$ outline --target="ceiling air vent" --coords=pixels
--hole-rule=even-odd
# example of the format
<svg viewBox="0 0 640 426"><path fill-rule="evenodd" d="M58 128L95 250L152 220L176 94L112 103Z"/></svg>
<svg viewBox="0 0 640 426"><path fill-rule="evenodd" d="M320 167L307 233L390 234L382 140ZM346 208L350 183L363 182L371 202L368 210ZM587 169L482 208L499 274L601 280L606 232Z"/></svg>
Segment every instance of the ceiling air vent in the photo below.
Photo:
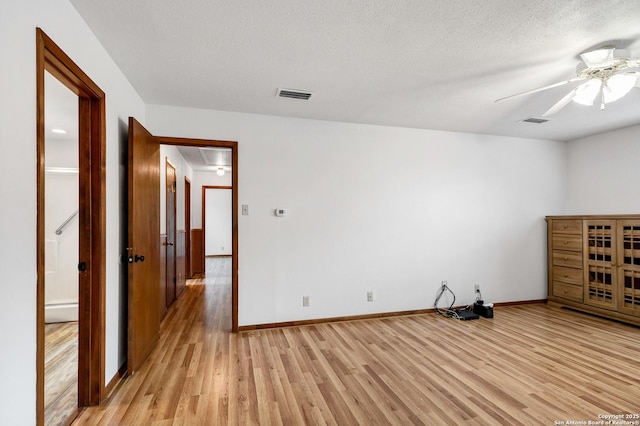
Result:
<svg viewBox="0 0 640 426"><path fill-rule="evenodd" d="M551 121L549 119L533 117L532 117L525 119L519 121L526 123L541 124Z"/></svg>
<svg viewBox="0 0 640 426"><path fill-rule="evenodd" d="M276 95L277 97L295 99L306 100L310 100L314 93L300 90L278 88Z"/></svg>

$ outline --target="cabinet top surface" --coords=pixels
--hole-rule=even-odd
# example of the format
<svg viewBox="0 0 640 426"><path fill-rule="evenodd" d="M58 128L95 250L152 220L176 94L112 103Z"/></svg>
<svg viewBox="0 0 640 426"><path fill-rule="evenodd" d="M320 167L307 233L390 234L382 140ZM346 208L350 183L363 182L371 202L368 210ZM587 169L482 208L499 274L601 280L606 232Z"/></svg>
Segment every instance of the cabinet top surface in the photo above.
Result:
<svg viewBox="0 0 640 426"><path fill-rule="evenodd" d="M640 219L640 214L618 214L614 215L572 215L550 216L546 216L545 219L548 220L564 220L571 219L575 220L586 219Z"/></svg>

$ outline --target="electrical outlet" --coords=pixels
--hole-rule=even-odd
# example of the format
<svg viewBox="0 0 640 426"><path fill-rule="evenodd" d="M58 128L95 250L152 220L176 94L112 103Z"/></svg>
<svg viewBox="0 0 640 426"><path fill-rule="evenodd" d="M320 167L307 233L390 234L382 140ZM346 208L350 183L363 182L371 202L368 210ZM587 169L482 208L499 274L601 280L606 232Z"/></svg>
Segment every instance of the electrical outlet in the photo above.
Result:
<svg viewBox="0 0 640 426"><path fill-rule="evenodd" d="M367 291L367 302L373 302L373 292L369 291L368 293Z"/></svg>
<svg viewBox="0 0 640 426"><path fill-rule="evenodd" d="M479 293L480 291L479 284L474 284L474 291L475 293Z"/></svg>
<svg viewBox="0 0 640 426"><path fill-rule="evenodd" d="M442 288L448 287L447 286L447 282L448 281L445 280L441 281L441 284Z"/></svg>
<svg viewBox="0 0 640 426"><path fill-rule="evenodd" d="M303 307L308 307L310 304L310 297L308 296L303 296Z"/></svg>

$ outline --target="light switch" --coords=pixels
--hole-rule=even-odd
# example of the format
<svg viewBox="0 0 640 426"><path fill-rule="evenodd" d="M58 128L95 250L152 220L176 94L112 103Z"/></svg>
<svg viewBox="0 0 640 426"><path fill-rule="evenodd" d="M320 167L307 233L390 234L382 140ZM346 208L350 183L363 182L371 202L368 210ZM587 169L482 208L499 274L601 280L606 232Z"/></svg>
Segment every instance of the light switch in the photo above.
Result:
<svg viewBox="0 0 640 426"><path fill-rule="evenodd" d="M247 205L242 205L242 215L249 215L249 206Z"/></svg>

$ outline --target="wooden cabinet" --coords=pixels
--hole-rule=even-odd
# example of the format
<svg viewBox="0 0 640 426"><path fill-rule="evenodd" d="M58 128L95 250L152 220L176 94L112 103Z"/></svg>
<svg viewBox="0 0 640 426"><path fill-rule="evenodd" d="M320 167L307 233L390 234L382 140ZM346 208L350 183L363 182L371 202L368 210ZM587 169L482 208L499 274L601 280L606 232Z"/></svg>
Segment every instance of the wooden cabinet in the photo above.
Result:
<svg viewBox="0 0 640 426"><path fill-rule="evenodd" d="M627 322L640 324L640 215L617 216L548 216L548 283L549 287L548 300L551 302Z"/></svg>
<svg viewBox="0 0 640 426"><path fill-rule="evenodd" d="M611 310L615 310L617 306L616 275L617 270L616 265L615 236L616 220L584 220L585 238L584 254L585 258L585 273L584 300L586 304Z"/></svg>
<svg viewBox="0 0 640 426"><path fill-rule="evenodd" d="M571 300L577 302L583 302L583 253L582 220L566 219L562 220L558 219L549 221L549 240L551 244L549 259L549 295L555 298Z"/></svg>
<svg viewBox="0 0 640 426"><path fill-rule="evenodd" d="M619 290L618 310L625 314L640 317L640 219L636 220L619 220L617 226L618 277L620 283Z"/></svg>

